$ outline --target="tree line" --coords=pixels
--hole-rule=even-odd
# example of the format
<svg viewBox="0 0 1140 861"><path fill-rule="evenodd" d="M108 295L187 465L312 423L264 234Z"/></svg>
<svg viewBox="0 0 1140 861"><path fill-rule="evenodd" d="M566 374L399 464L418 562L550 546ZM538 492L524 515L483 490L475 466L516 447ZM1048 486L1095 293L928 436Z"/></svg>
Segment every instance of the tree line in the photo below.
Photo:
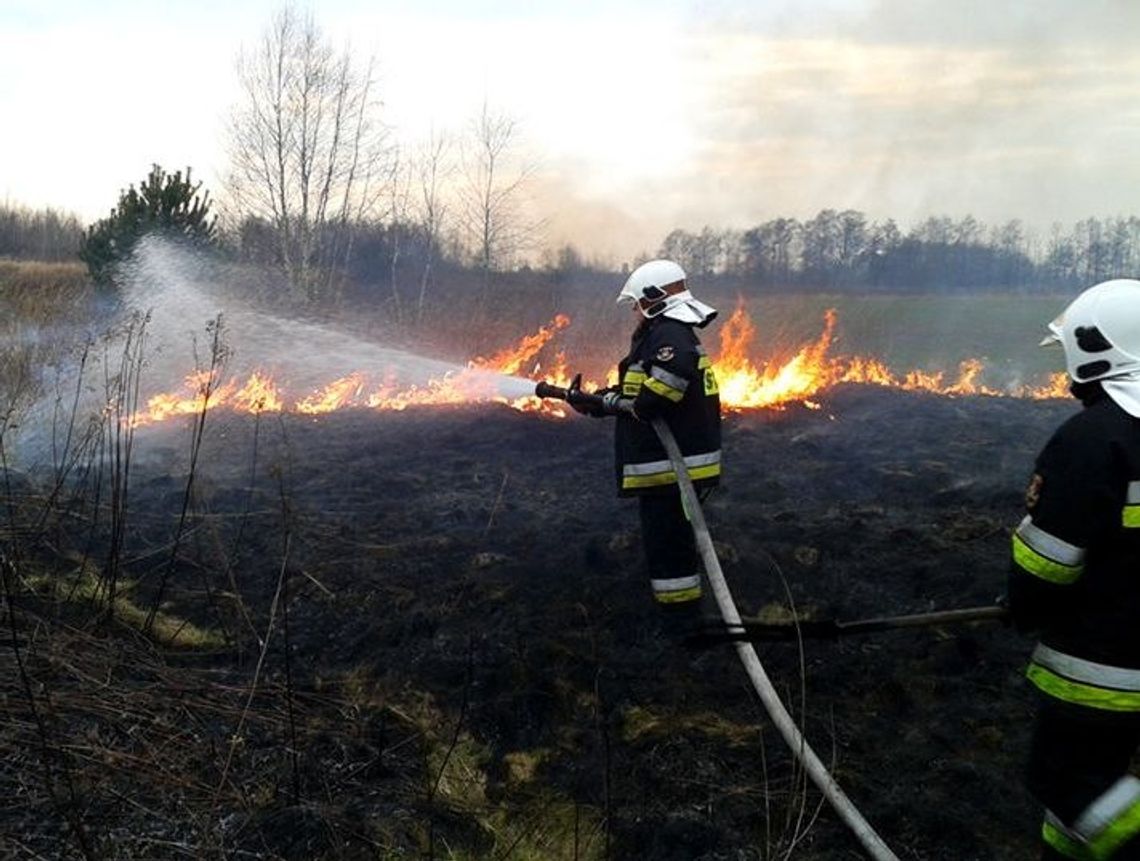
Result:
<svg viewBox="0 0 1140 861"><path fill-rule="evenodd" d="M873 221L860 211L825 209L810 219L776 218L742 231L705 229L697 233L674 229L665 239L658 253L676 260L693 274L736 276L784 290L922 292L997 290L1040 291L1086 285L1113 277L1135 276L1140 268L1140 217L1085 218L1068 227L1056 222L1045 236L1040 236L1016 219L990 227L969 214L959 220L946 215L929 217L904 233L893 219Z"/></svg>
<svg viewBox="0 0 1140 861"><path fill-rule="evenodd" d="M397 307L422 305L429 286L440 277L467 282L471 289L489 290L491 273L540 276L560 282L589 273L614 274L653 255L675 259L695 278L739 281L762 291L840 292L844 291L933 292L994 290L1036 292L1078 287L1115 277L1133 277L1140 271L1140 216L1088 217L1067 227L1058 223L1043 237L1027 230L1019 219L992 227L972 217L931 216L904 233L894 220L872 221L860 211L825 209L809 220L780 217L744 230L704 228L699 232L673 229L656 249L618 267L590 260L572 245L545 249L533 260L514 260L511 265L494 269L485 249L467 248L458 232L443 233L430 210L426 220L364 219L344 220L321 231L327 245L348 249L335 264L324 260L316 265L326 279L335 270L340 298L380 298ZM97 278L106 264L130 253L133 235L161 229L208 244L228 259L265 266L280 264L281 229L267 218L250 215L224 230L216 225L207 195L190 182L190 171L168 174L156 164L144 180L124 192L112 214L86 230L77 216L56 210L0 205L0 257L54 261L83 259ZM308 300L320 299L310 271Z"/></svg>
<svg viewBox="0 0 1140 861"><path fill-rule="evenodd" d="M807 221L782 216L743 230L704 227L700 232L673 229L656 249L618 266L595 261L572 245L545 249L530 259L515 259L498 271L544 273L559 277L588 272L615 272L655 255L676 260L694 277L746 279L760 289L817 291L870 290L907 291L1045 290L1078 286L1140 272L1140 216L1089 217L1066 226L1056 222L1044 237L1027 229L1019 219L991 227L972 217L931 216L904 233L894 220L873 221L860 211L825 209ZM61 211L0 204L0 257L54 261L95 257L121 231L191 224L178 230L209 240L230 259L264 265L280 262L281 228L265 217L250 215L222 229L209 214L209 202L181 171L168 176L157 164L142 182L124 192L111 216L85 230L78 216ZM440 230L437 207L421 219L362 219L344 220L323 229L328 246L348 248L335 267L352 293L367 290L391 293L393 285L410 278L407 297L413 302L427 282L443 272L454 276L466 272L482 280L493 270L487 249L466 247L458 232ZM164 193L169 207L162 211Z"/></svg>
<svg viewBox="0 0 1140 861"><path fill-rule="evenodd" d="M56 262L74 260L79 250L83 234L83 225L78 216L50 208L36 210L18 205L2 204L0 208L0 257Z"/></svg>

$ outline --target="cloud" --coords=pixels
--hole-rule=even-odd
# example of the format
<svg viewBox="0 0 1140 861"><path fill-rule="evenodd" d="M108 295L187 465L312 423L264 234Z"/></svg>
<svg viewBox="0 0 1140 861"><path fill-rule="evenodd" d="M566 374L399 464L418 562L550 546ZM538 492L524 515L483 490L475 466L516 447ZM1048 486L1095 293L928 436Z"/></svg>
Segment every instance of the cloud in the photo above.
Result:
<svg viewBox="0 0 1140 861"><path fill-rule="evenodd" d="M725 33L707 30L688 45L686 106L696 143L693 156L665 196L678 221L692 228L705 223L747 226L777 215L809 216L824 207L855 207L875 216L911 220L931 214L973 214L991 221L1019 217L1038 224L1130 209L1128 190L1140 179L1140 169L1129 155L1140 142L1134 98L1140 64L1130 51L1105 52L1079 40L1046 53L1027 50L1024 40L868 40L849 35L783 38L752 32Z"/></svg>
<svg viewBox="0 0 1140 861"><path fill-rule="evenodd" d="M868 44L933 45L945 47L991 47L1032 50L1055 46L1092 46L1102 49L1132 45L1140 23L1140 5L1127 0L1015 0L996 2L989 0L863 0L849 3L836 0L798 8L798 14L786 14L770 20L764 31L791 37L833 36ZM762 27L763 22L753 18L753 27Z"/></svg>

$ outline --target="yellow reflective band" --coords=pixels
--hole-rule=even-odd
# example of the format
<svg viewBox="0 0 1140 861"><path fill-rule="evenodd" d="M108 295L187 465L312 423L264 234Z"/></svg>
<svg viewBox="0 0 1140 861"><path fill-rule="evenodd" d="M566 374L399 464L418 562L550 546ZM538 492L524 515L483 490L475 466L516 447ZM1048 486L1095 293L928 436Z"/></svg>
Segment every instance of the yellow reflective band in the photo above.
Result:
<svg viewBox="0 0 1140 861"><path fill-rule="evenodd" d="M1124 506L1122 512L1122 526L1126 528L1140 528L1140 505L1130 504Z"/></svg>
<svg viewBox="0 0 1140 861"><path fill-rule="evenodd" d="M698 600L702 593L700 585L689 589L667 592L655 592L654 596L656 603L671 604Z"/></svg>
<svg viewBox="0 0 1140 861"><path fill-rule="evenodd" d="M1067 654L1040 642L1035 648L1030 658L1030 663L1039 665L1064 678L1091 685L1098 688L1120 691L1140 692L1140 669L1103 664Z"/></svg>
<svg viewBox="0 0 1140 861"><path fill-rule="evenodd" d="M1068 834L1047 818L1043 823L1041 835L1044 842L1064 857L1081 861L1094 861L1094 856L1085 845Z"/></svg>
<svg viewBox="0 0 1140 861"><path fill-rule="evenodd" d="M1100 859L1110 859L1117 850L1140 832L1140 799L1127 807L1111 820L1103 829L1093 836L1089 837L1087 844L1093 858Z"/></svg>
<svg viewBox="0 0 1140 861"><path fill-rule="evenodd" d="M1015 532L1012 536L1012 552L1015 563L1021 568L1032 575L1055 584L1068 585L1079 579L1084 567L1083 563L1075 565L1067 565L1054 561L1039 553L1031 547Z"/></svg>
<svg viewBox="0 0 1140 861"><path fill-rule="evenodd" d="M674 471L670 469L659 473L624 475L622 483L622 489L636 489L673 484L677 481ZM719 476L721 471L719 463L702 466L692 467L687 470L690 478L695 481Z"/></svg>
<svg viewBox="0 0 1140 861"><path fill-rule="evenodd" d="M646 377L645 372L638 370L627 370L622 381L622 395L629 397L636 397Z"/></svg>
<svg viewBox="0 0 1140 861"><path fill-rule="evenodd" d="M1057 699L1070 703L1106 711L1125 712L1140 712L1140 692L1112 690L1070 680L1063 677L1040 665L1032 663L1026 671L1026 677L1043 692Z"/></svg>
<svg viewBox="0 0 1140 861"><path fill-rule="evenodd" d="M719 386L715 374L711 368L704 369L703 378L704 394L709 396L719 394Z"/></svg>
<svg viewBox="0 0 1140 861"><path fill-rule="evenodd" d="M702 370L711 367L712 363L710 358L706 355L701 355L698 359L697 367Z"/></svg>
<svg viewBox="0 0 1140 861"><path fill-rule="evenodd" d="M645 381L643 385L651 391L660 396L674 402L678 402L684 397L684 392L673 387L654 377L648 377Z"/></svg>
<svg viewBox="0 0 1140 861"><path fill-rule="evenodd" d="M1117 849L1131 840L1140 828L1140 779L1127 773L1090 803L1073 823L1070 833L1084 841L1096 858L1107 858L1114 856Z"/></svg>

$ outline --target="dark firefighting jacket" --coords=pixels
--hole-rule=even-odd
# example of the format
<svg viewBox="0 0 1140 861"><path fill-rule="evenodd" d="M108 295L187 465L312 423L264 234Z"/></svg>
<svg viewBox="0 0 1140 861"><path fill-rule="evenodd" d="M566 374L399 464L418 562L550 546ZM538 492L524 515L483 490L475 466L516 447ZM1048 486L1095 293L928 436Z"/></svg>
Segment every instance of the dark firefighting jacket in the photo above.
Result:
<svg viewBox="0 0 1140 861"><path fill-rule="evenodd" d="M1018 628L1041 632L1026 675L1044 693L1059 700L1101 710L1140 713L1140 421L1124 411L1098 387L1082 411L1061 425L1037 458L1034 475L1026 493L1027 515L1014 532L1009 590L1010 608Z"/></svg>
<svg viewBox="0 0 1140 861"><path fill-rule="evenodd" d="M710 361L692 326L660 315L645 321L633 335L629 354L619 364L619 391L623 397L632 398L635 417L618 414L615 435L615 461L619 493L626 496L675 490L677 480L673 467L650 422L653 418L663 417L674 435L685 461L689 476L698 488L712 486L718 482L721 471L720 404L717 383Z"/></svg>

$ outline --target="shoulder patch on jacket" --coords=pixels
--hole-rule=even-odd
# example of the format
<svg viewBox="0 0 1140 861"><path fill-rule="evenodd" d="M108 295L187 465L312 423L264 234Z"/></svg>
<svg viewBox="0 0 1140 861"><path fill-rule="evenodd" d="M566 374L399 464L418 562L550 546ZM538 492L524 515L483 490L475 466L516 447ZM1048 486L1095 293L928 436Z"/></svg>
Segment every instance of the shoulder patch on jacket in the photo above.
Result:
<svg viewBox="0 0 1140 861"><path fill-rule="evenodd" d="M658 361L667 362L673 359L675 355L675 348L671 345L663 345L655 352L655 357Z"/></svg>
<svg viewBox="0 0 1140 861"><path fill-rule="evenodd" d="M1039 474L1034 473L1025 491L1025 504L1027 509L1031 511L1037 506L1043 484L1043 477Z"/></svg>

